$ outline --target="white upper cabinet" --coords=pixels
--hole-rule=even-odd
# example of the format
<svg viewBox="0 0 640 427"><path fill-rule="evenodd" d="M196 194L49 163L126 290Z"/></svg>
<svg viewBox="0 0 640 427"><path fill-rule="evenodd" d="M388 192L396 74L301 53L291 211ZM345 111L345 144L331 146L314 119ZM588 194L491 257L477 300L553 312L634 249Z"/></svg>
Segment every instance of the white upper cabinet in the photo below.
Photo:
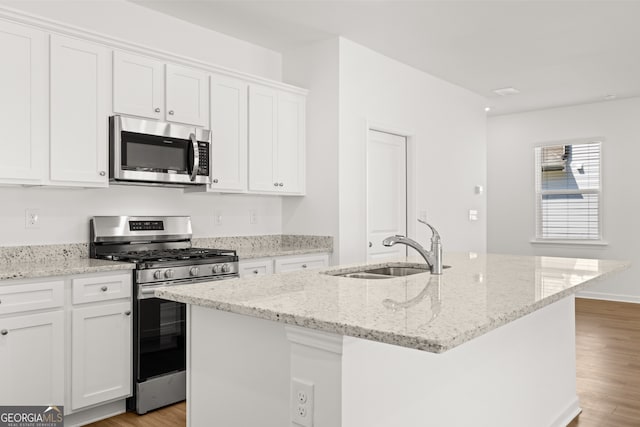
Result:
<svg viewBox="0 0 640 427"><path fill-rule="evenodd" d="M116 51L113 57L113 109L115 113L205 127L209 127L209 96L208 73L191 68L169 64L143 56Z"/></svg>
<svg viewBox="0 0 640 427"><path fill-rule="evenodd" d="M166 66L166 120L169 121L208 127L209 122L208 81L208 74L204 72L190 68L168 64Z"/></svg>
<svg viewBox="0 0 640 427"><path fill-rule="evenodd" d="M29 184L39 183L43 178L44 157L46 153L48 109L48 66L47 34L38 30L0 20L0 49L5 59L0 67L0 128L4 137L0 141L0 183Z"/></svg>
<svg viewBox="0 0 640 427"><path fill-rule="evenodd" d="M242 80L213 75L211 79L211 111L212 151L211 160L213 181L209 190L223 192L242 192L247 190L247 147L248 115L247 96L248 84Z"/></svg>
<svg viewBox="0 0 640 427"><path fill-rule="evenodd" d="M273 89L259 86L251 85L249 91L249 190L263 192L277 192L278 186L276 170L277 140L277 92Z"/></svg>
<svg viewBox="0 0 640 427"><path fill-rule="evenodd" d="M158 119L164 119L164 66L162 62L141 56L115 51L113 57L113 92L113 109L115 113Z"/></svg>
<svg viewBox="0 0 640 427"><path fill-rule="evenodd" d="M299 195L304 194L305 156L305 97L282 91L251 84L249 100L249 191Z"/></svg>
<svg viewBox="0 0 640 427"><path fill-rule="evenodd" d="M51 35L50 82L51 86L50 95L50 179L53 184L103 187L108 185L107 163L108 143L108 117L110 109L110 64L111 52L106 47L77 39Z"/></svg>
<svg viewBox="0 0 640 427"><path fill-rule="evenodd" d="M305 165L305 98L304 96L279 91L278 96L278 124L277 128L278 136L277 165L277 179L279 186L284 192L296 194L304 193Z"/></svg>

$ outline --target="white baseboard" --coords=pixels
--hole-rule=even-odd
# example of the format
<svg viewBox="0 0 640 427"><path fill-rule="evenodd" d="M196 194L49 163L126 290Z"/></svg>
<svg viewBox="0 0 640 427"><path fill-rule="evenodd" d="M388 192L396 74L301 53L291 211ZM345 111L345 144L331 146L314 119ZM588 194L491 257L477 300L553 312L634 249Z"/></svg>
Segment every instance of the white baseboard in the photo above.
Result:
<svg viewBox="0 0 640 427"><path fill-rule="evenodd" d="M640 303L640 296L636 296L620 294L605 293L601 292L587 291L581 291L576 294L577 298L595 299L611 301L623 302L634 303Z"/></svg>
<svg viewBox="0 0 640 427"><path fill-rule="evenodd" d="M550 427L566 427L576 416L580 414L582 410L579 405L579 401L577 395L575 398L569 405L556 419L551 425Z"/></svg>

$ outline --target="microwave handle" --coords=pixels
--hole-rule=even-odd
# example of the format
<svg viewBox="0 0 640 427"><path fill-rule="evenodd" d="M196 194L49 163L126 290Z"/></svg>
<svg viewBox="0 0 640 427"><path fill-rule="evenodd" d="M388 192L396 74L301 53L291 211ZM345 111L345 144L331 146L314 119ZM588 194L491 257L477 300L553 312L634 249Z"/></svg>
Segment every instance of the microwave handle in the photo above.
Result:
<svg viewBox="0 0 640 427"><path fill-rule="evenodd" d="M198 172L199 166L199 153L198 144L195 133L190 133L190 139L192 143L193 155L193 161L190 179L191 181L195 181Z"/></svg>

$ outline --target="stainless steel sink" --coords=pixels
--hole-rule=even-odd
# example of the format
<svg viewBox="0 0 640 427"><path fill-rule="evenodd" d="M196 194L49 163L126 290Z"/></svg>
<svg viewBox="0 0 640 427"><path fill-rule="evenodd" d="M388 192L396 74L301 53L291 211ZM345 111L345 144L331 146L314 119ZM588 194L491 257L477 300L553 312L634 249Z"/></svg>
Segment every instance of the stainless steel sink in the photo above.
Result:
<svg viewBox="0 0 640 427"><path fill-rule="evenodd" d="M390 265L379 267L371 266L369 265L358 268L354 268L347 271L337 272L329 271L324 274L342 277L362 279L387 279L397 277L403 277L423 273L430 273L427 265L423 266L412 264L395 263ZM444 265L443 268L451 268L447 265Z"/></svg>

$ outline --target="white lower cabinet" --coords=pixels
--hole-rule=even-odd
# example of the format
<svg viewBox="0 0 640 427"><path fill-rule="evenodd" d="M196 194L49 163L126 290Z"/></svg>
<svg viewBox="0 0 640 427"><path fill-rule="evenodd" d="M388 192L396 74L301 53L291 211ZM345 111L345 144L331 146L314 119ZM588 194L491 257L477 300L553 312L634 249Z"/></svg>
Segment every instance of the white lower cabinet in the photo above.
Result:
<svg viewBox="0 0 640 427"><path fill-rule="evenodd" d="M276 273L280 273L315 269L329 267L329 254L322 253L320 254L315 254L277 257L271 258L249 259L251 260L240 261L239 266L239 272L240 278L265 275Z"/></svg>
<svg viewBox="0 0 640 427"><path fill-rule="evenodd" d="M113 304L103 304L82 308L74 308L72 316L72 346L71 355L72 359L71 384L72 397L71 406L73 410L118 398L129 396L131 392L132 311L131 302L122 302Z"/></svg>
<svg viewBox="0 0 640 427"><path fill-rule="evenodd" d="M120 271L36 279L0 281L0 335L0 405L47 405L64 406L65 418L72 425L83 425L98 418L117 413L114 404L124 409L124 399L132 394L132 276L130 271Z"/></svg>
<svg viewBox="0 0 640 427"><path fill-rule="evenodd" d="M4 405L62 405L64 400L64 312L59 309L49 312L0 318L0 365L2 369L2 378L0 382L0 402Z"/></svg>

